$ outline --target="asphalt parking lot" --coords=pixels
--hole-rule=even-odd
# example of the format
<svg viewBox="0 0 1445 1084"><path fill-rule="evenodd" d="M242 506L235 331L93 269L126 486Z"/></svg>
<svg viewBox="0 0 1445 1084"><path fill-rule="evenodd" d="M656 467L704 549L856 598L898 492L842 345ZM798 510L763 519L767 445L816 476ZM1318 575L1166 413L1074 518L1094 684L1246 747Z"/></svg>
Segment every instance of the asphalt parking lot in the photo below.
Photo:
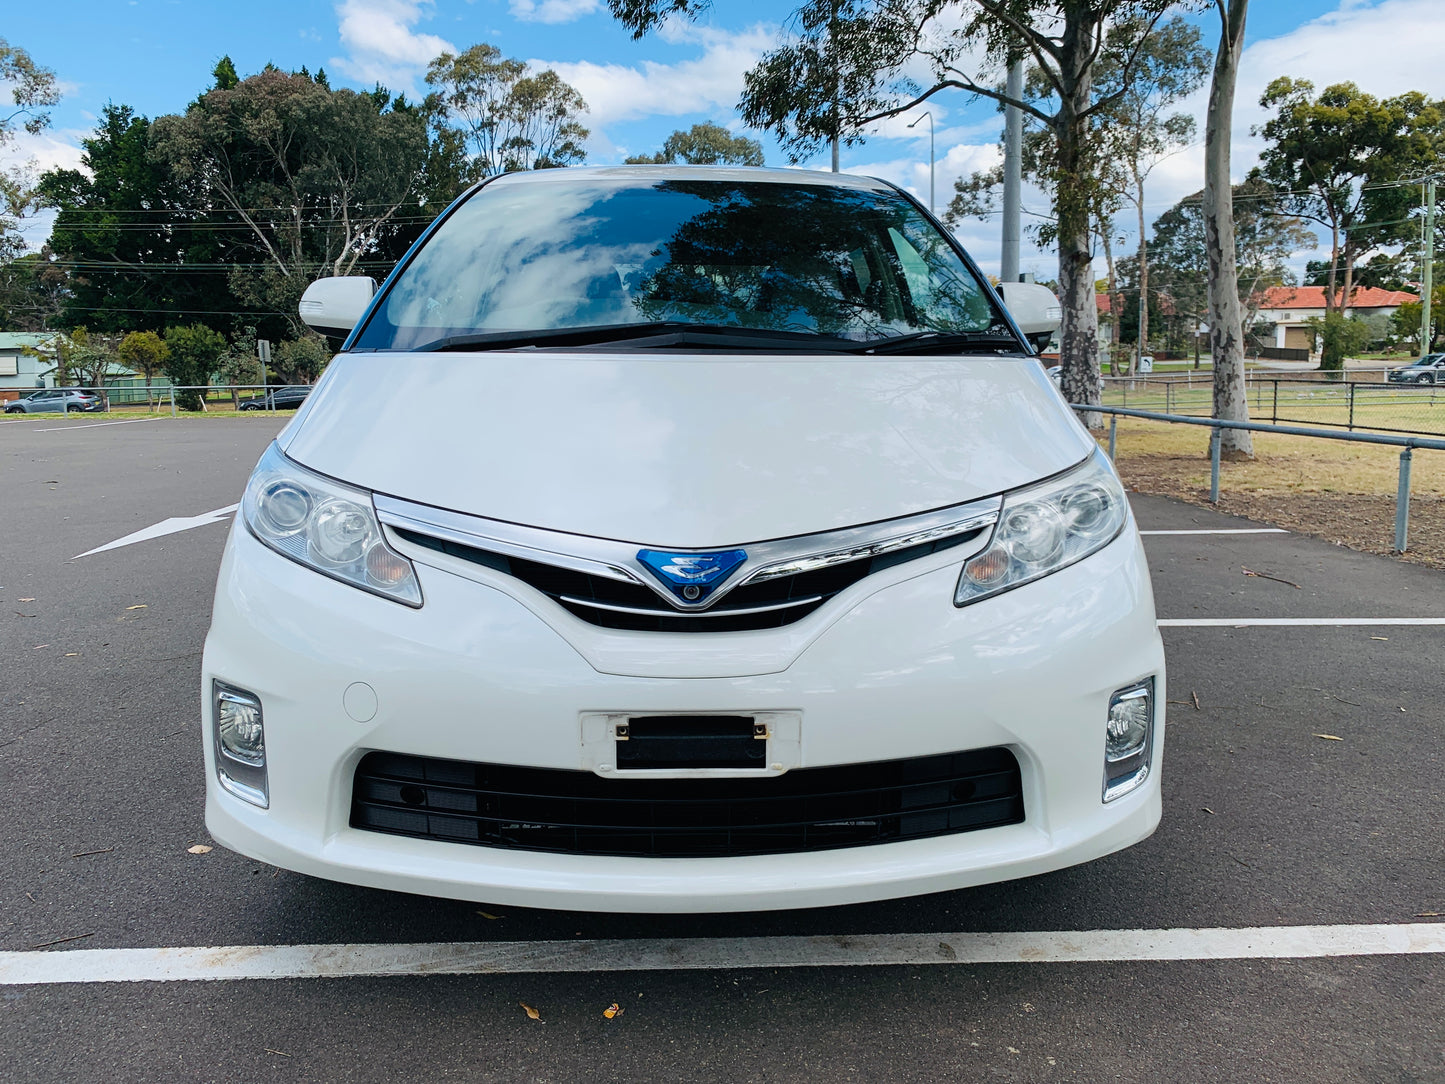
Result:
<svg viewBox="0 0 1445 1084"><path fill-rule="evenodd" d="M1241 950L1235 959L1172 958L980 963L942 953L931 963L889 963L889 944L927 945L964 934L1343 927L1445 922L1441 816L1445 744L1445 575L1156 498L1137 497L1171 669L1162 826L1149 841L1099 862L1028 880L908 900L811 911L719 916L633 916L505 910L337 885L275 870L206 844L197 684L201 646L226 527L249 470L284 418L0 422L0 792L6 797L0 844L0 951L65 960L76 950L271 945L360 946L494 942L505 947L496 973L182 981L30 982L0 987L0 1041L7 1080L749 1080L1117 1080L1445 1082L1441 950L1316 956ZM693 970L678 951L667 966L637 969L671 939L734 938L719 964ZM775 966L781 937L836 949L840 966ZM615 969L578 972L547 966L571 942L601 948Z"/></svg>

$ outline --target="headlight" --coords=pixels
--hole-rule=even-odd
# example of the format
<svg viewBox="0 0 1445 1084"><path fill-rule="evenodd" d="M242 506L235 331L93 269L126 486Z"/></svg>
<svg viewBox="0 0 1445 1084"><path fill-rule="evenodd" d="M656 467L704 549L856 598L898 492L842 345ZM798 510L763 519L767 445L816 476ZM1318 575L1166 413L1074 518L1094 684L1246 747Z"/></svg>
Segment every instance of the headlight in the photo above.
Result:
<svg viewBox="0 0 1445 1084"><path fill-rule="evenodd" d="M344 582L416 608L423 604L420 588L412 563L386 545L369 493L323 477L290 462L273 443L263 456L249 482L241 505L244 522L256 537L283 556Z"/></svg>
<svg viewBox="0 0 1445 1084"><path fill-rule="evenodd" d="M955 604L961 606L1020 585L1066 567L1103 547L1118 535L1128 516L1124 491L1101 450L1076 469L1060 477L1006 496L989 546L966 562L956 590Z"/></svg>

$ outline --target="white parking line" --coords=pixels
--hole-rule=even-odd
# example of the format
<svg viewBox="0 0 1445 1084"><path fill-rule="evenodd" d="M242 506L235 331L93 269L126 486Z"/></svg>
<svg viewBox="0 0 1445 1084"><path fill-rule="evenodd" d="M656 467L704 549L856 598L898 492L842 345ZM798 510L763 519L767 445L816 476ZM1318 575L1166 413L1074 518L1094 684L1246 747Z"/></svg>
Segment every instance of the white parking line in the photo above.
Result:
<svg viewBox="0 0 1445 1084"><path fill-rule="evenodd" d="M47 432L64 431L117 425L142 423L160 421L159 417L108 422L84 424L71 424L49 428L32 430L32 432Z"/></svg>
<svg viewBox="0 0 1445 1084"><path fill-rule="evenodd" d="M109 550L210 524L223 518L237 509L239 505L234 504L192 517L173 517L123 537L70 558L74 560Z"/></svg>
<svg viewBox="0 0 1445 1084"><path fill-rule="evenodd" d="M1286 530L1277 528L1254 528L1252 529L1202 529L1180 530L1141 530L1140 534L1145 536L1154 535L1236 535L1290 533Z"/></svg>
<svg viewBox="0 0 1445 1084"><path fill-rule="evenodd" d="M1177 627L1228 627L1232 628L1255 627L1322 626L1434 626L1445 625L1445 617L1374 617L1370 618L1274 618L1160 619L1157 623L1160 628Z"/></svg>
<svg viewBox="0 0 1445 1084"><path fill-rule="evenodd" d="M1445 923L1047 932L891 934L791 937L256 946L0 952L0 985L160 981L265 979L454 974L489 974L904 965L1278 959L1445 953Z"/></svg>

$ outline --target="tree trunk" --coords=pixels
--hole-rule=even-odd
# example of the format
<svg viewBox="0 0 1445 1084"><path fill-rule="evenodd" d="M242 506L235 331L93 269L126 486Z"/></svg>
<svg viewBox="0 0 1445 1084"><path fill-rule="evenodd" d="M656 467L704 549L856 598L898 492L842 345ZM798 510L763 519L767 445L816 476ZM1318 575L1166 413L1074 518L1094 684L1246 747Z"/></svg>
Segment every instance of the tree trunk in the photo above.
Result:
<svg viewBox="0 0 1445 1084"><path fill-rule="evenodd" d="M1233 107L1238 66L1243 43L1248 0L1227 0L1227 9L1221 11L1222 26L1208 102L1205 144L1205 184L1203 194L1207 257L1209 266L1208 295L1211 348L1213 359L1213 418L1237 421L1249 420L1244 367L1242 310L1238 295L1237 259L1230 170L1230 144ZM1253 457L1252 439L1249 430L1220 430L1221 449L1240 457Z"/></svg>
<svg viewBox="0 0 1445 1084"><path fill-rule="evenodd" d="M1096 179L1089 157L1089 119L1083 115L1091 100L1094 26L1068 5L1059 65L1064 91L1055 123L1058 152L1056 203L1061 300L1061 391L1070 403L1093 405L1102 403L1097 338L1097 309L1092 269L1090 197ZM1081 410L1081 419L1091 430L1103 427L1103 415Z"/></svg>
<svg viewBox="0 0 1445 1084"><path fill-rule="evenodd" d="M1331 229L1331 251L1330 264L1327 274L1327 284L1325 292L1325 311L1327 316L1337 309L1337 276L1340 259L1339 229L1337 223L1332 220Z"/></svg>
<svg viewBox="0 0 1445 1084"><path fill-rule="evenodd" d="M1115 262L1112 253L1112 245L1110 237L1112 223L1101 223L1099 235L1105 256L1107 272L1109 311L1111 317L1110 336L1109 365L1111 376L1127 375L1127 367L1122 375L1118 370L1119 353L1118 348L1121 336L1120 317L1122 306L1122 300L1118 291Z"/></svg>

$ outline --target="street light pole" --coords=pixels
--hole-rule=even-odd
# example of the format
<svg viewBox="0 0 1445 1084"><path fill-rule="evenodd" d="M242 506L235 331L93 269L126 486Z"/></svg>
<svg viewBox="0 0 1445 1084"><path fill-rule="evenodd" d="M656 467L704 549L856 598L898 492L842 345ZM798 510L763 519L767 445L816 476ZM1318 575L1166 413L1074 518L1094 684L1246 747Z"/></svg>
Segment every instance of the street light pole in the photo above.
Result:
<svg viewBox="0 0 1445 1084"><path fill-rule="evenodd" d="M1431 345L1431 326L1432 320L1431 309L1433 286L1433 260L1435 244L1435 179L1432 175L1425 182L1427 209L1422 257L1421 303L1422 307L1421 340L1421 356L1429 354Z"/></svg>
<svg viewBox="0 0 1445 1084"><path fill-rule="evenodd" d="M929 121L930 133L930 171L929 202L928 206L930 213L935 213L935 159L934 123L930 110L926 111L906 127L910 130L926 117Z"/></svg>

